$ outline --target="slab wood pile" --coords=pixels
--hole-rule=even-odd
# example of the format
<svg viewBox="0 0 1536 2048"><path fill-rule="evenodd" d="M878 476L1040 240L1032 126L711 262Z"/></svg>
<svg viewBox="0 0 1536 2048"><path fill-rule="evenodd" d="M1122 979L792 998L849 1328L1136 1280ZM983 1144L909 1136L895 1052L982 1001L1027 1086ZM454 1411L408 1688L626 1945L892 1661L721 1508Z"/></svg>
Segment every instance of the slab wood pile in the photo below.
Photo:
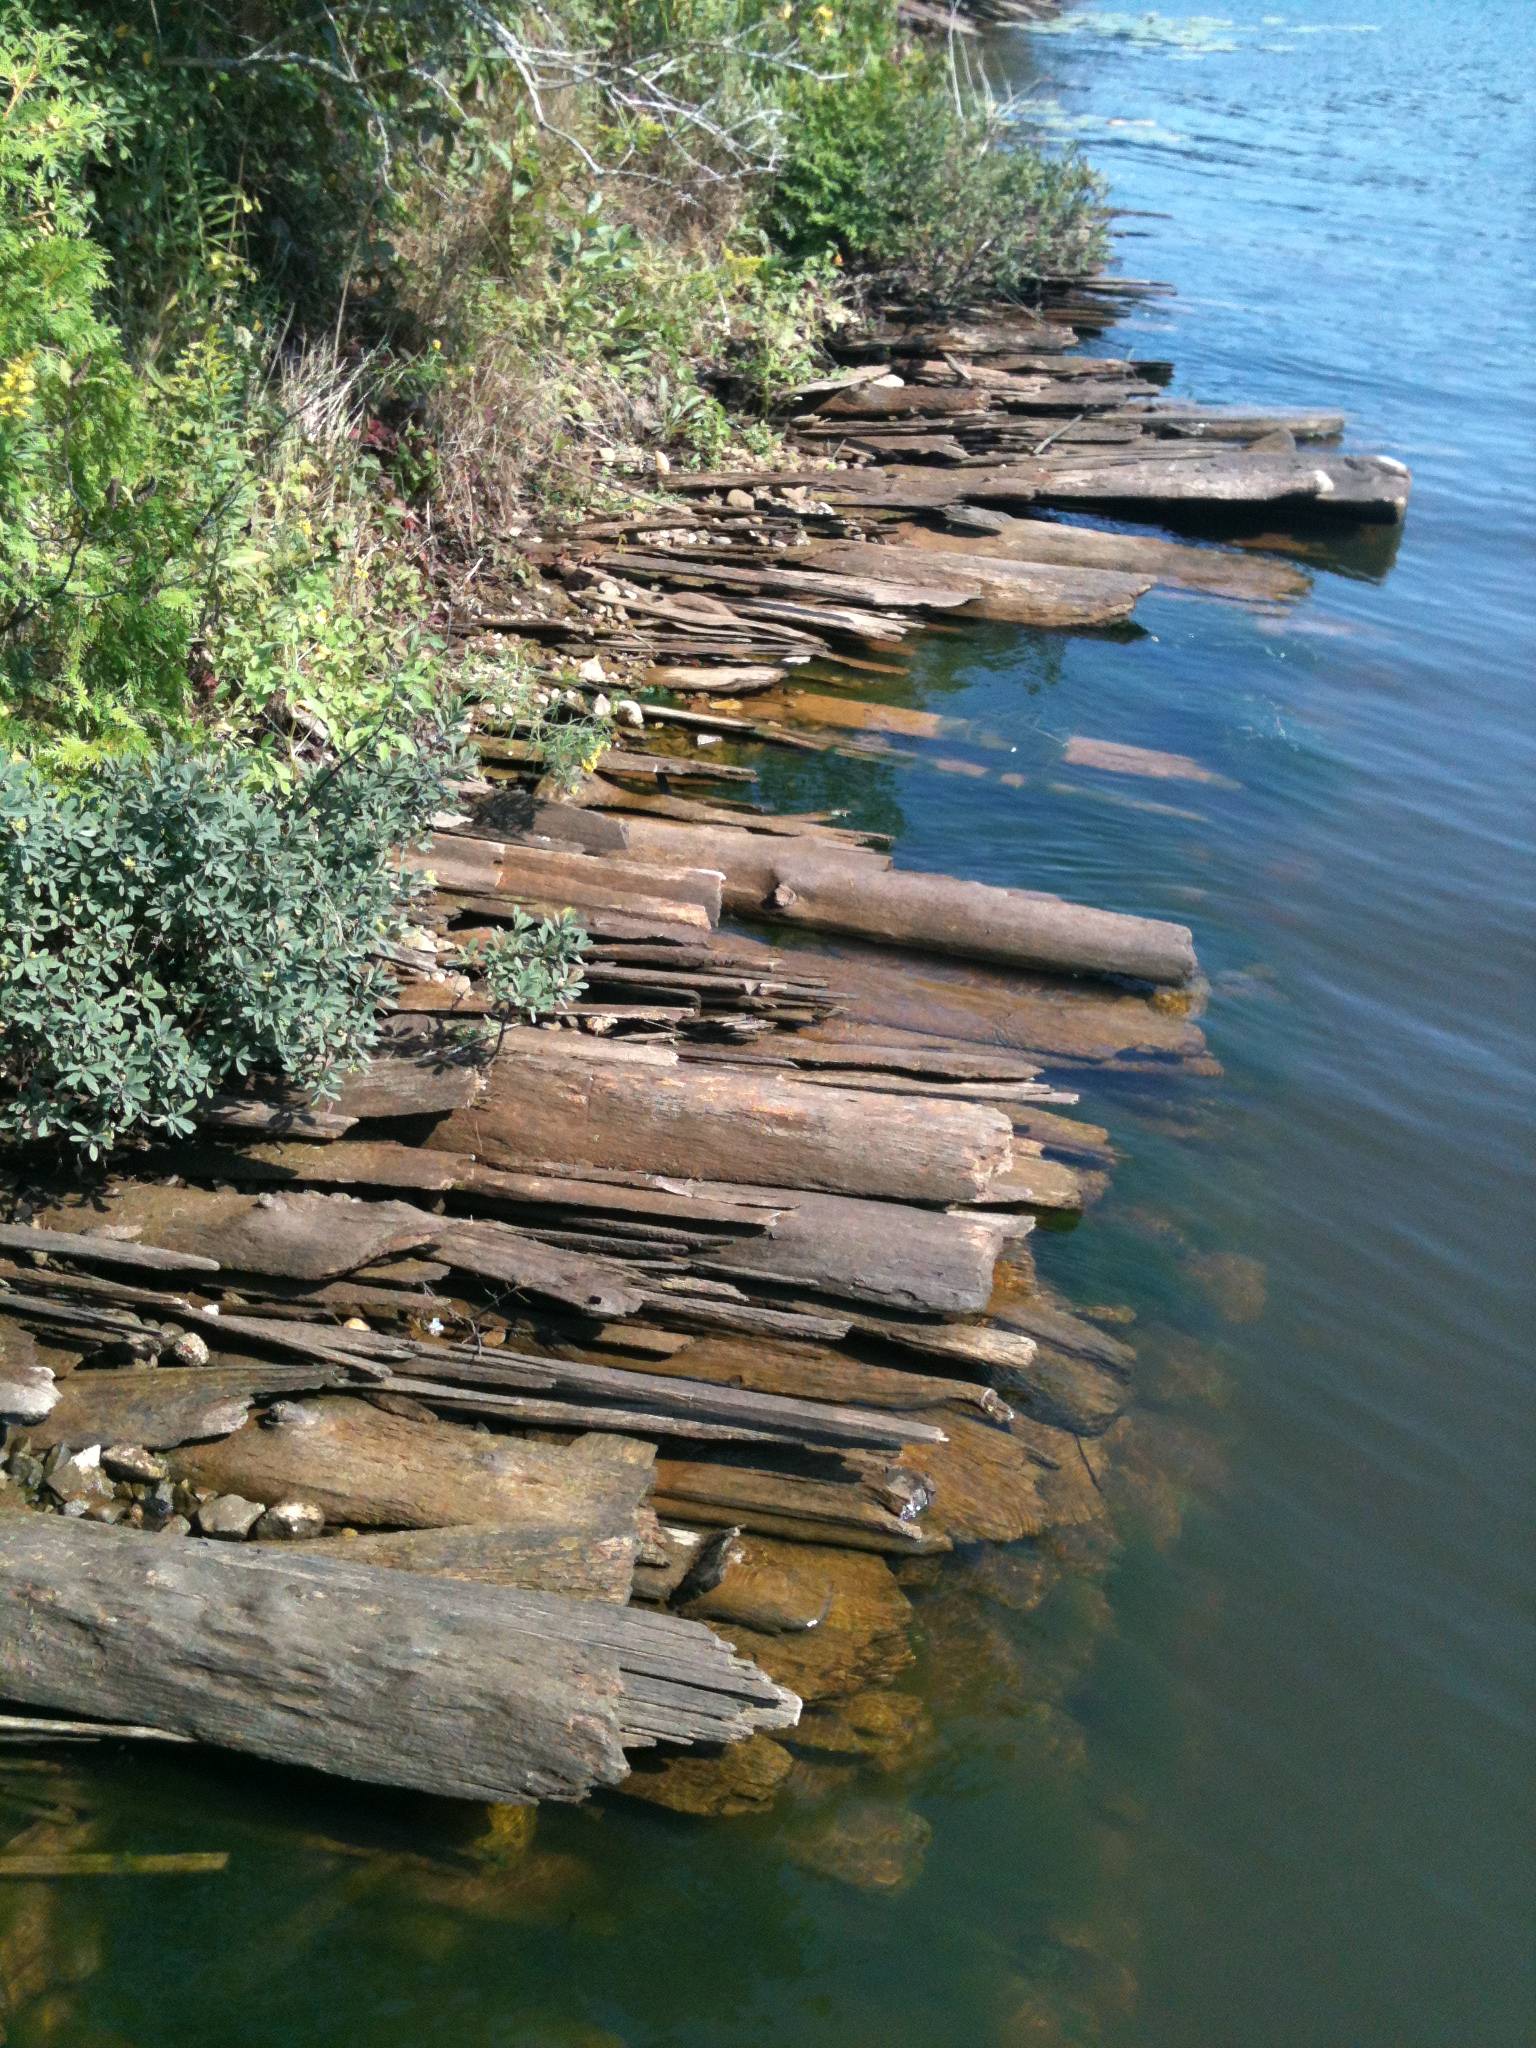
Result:
<svg viewBox="0 0 1536 2048"><path fill-rule="evenodd" d="M148 1728L385 1782L480 1799L568 1798L623 1780L637 1749L654 1749L633 1789L686 1810L764 1804L792 1766L893 1722L870 1698L910 1661L901 1560L1071 1528L1103 1514L1097 1473L1131 1397L1132 1352L1039 1285L1026 1242L1038 1216L1082 1211L1115 1161L1108 1132L1073 1115L1083 1075L1207 1071L1192 934L1169 921L895 867L880 839L822 814L772 816L751 804L756 746L885 756L951 736L936 714L786 688L796 669L834 649L855 674L881 669L926 615L991 615L1055 630L1120 624L1155 582L1271 605L1306 587L1294 567L1228 549L1051 523L1040 510L1235 507L1396 518L1408 488L1395 464L1311 447L1338 434L1338 416L1234 414L1165 401L1166 365L1072 351L1142 287L1062 285L1044 306L946 322L887 315L793 401L802 472L669 478L666 502L533 551L542 589L471 623L583 657L589 694L647 680L671 693L615 739L572 798L553 801L530 733L484 723L482 773L417 858L433 880L370 1065L320 1108L255 1082L215 1103L198 1135L82 1192L29 1165L0 1232L0 1692L23 1710ZM590 933L583 995L556 1025L495 1024L471 941L533 912L571 909ZM1220 785L1195 762L1078 735L1069 762ZM737 1745L717 1781L692 1757Z"/></svg>
<svg viewBox="0 0 1536 2048"><path fill-rule="evenodd" d="M1401 521L1411 488L1407 469L1390 457L1339 452L1345 417L1328 406L1286 410L1207 405L1165 393L1174 366L1164 360L1086 352L1082 345L1160 287L1139 280L1102 277L1047 285L1038 306L981 309L949 318L889 312L838 340L839 364L789 395L784 423L800 467L673 474L632 517L594 521L529 550L547 576L543 592L465 620L466 630L522 632L555 649L641 667L647 681L690 694L759 692L827 652L896 650L926 613L994 617L1048 629L1123 622L1154 582L1194 588L1255 603L1286 601L1307 587L1297 568L1240 550L1060 524L1061 514L1100 513L1121 519L1261 519L1264 524ZM675 766L675 778L707 779L696 760Z"/></svg>

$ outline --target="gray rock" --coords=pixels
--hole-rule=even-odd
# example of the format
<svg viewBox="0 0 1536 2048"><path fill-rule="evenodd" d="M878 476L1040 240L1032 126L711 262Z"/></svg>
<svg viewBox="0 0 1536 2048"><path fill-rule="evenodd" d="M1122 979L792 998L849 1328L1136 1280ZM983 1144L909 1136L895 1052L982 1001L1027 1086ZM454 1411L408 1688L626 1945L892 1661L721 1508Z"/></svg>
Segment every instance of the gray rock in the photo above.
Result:
<svg viewBox="0 0 1536 2048"><path fill-rule="evenodd" d="M162 1366L194 1367L207 1365L210 1357L209 1346L201 1335L194 1331L180 1333L160 1352L159 1361Z"/></svg>
<svg viewBox="0 0 1536 2048"><path fill-rule="evenodd" d="M161 1525L158 1533L175 1536L189 1536L192 1531L192 1524L185 1516L173 1515Z"/></svg>
<svg viewBox="0 0 1536 2048"><path fill-rule="evenodd" d="M265 1512L255 1526L253 1533L259 1540L301 1540L317 1537L323 1532L325 1520L322 1510L313 1503L296 1499L277 1502Z"/></svg>
<svg viewBox="0 0 1536 2048"><path fill-rule="evenodd" d="M167 1478L167 1468L164 1460L141 1445L117 1444L105 1448L101 1455L102 1467L115 1479L140 1485L153 1485Z"/></svg>
<svg viewBox="0 0 1536 2048"><path fill-rule="evenodd" d="M238 1495L218 1495L207 1501L199 1508L195 1520L196 1529L205 1537L236 1541L245 1539L264 1514L263 1504L248 1501Z"/></svg>
<svg viewBox="0 0 1536 2048"><path fill-rule="evenodd" d="M12 1453L8 1463L8 1470L13 1483L24 1492L34 1494L41 1488L44 1478L43 1461L31 1453L17 1451Z"/></svg>
<svg viewBox="0 0 1536 2048"><path fill-rule="evenodd" d="M40 1363L10 1363L0 1360L0 1419L16 1422L31 1423L41 1422L58 1402L59 1394L52 1369Z"/></svg>
<svg viewBox="0 0 1536 2048"><path fill-rule="evenodd" d="M102 1469L100 1449L93 1446L91 1451L82 1451L65 1457L57 1462L46 1477L45 1490L61 1502L112 1496L112 1484Z"/></svg>

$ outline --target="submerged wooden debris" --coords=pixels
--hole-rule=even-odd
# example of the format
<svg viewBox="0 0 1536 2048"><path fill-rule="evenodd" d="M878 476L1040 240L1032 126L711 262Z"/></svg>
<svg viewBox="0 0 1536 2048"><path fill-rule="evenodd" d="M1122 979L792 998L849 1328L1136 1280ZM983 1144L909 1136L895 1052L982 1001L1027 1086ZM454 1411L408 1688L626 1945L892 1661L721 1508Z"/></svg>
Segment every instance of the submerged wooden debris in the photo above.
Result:
<svg viewBox="0 0 1536 2048"><path fill-rule="evenodd" d="M1288 515L1398 518L1408 485L1395 464L1323 451L1338 416L1236 414L1163 401L1165 365L1068 353L1121 303L1108 285L1063 288L1044 312L885 320L794 401L803 472L673 478L653 515L590 525L534 552L544 584L475 624L583 658L583 689L660 685L568 802L551 801L529 737L484 724L483 773L420 857L434 882L372 1064L320 1110L254 1086L216 1105L199 1136L83 1192L35 1174L0 1233L0 1650L14 1726L76 1736L112 1723L455 1796L514 1802L618 1785L683 1811L758 1809L800 1769L897 1750L914 1739L915 1704L883 1691L910 1662L910 1561L1092 1527L1104 1514L1098 1474L1132 1395L1132 1351L1040 1285L1027 1241L1037 1218L1083 1210L1115 1162L1108 1132L1072 1113L1096 1072L1207 1072L1193 938L1183 925L894 867L879 840L816 814L776 818L750 806L753 745L885 754L954 737L934 715L791 687L796 669L824 656L875 669L926 614L994 616L1060 630L1120 623L1155 583L1271 606L1306 588L1291 565L1236 550L1013 514L1257 506ZM585 994L558 1026L484 1031L490 1004L465 945L523 912L571 907L590 931ZM1063 759L1099 774L1211 783L1198 763L1074 735Z"/></svg>

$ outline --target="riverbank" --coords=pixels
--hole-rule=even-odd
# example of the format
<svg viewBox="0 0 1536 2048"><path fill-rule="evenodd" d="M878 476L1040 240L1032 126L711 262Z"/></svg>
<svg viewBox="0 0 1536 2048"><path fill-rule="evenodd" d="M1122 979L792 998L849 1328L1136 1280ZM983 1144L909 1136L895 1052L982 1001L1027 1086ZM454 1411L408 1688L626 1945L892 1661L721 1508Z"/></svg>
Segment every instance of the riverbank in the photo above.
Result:
<svg viewBox="0 0 1536 2048"><path fill-rule="evenodd" d="M1082 1210L1114 1158L1105 1130L1063 1116L1062 1072L1203 1065L1190 934L1183 928L892 868L868 839L821 818L766 815L721 799L754 773L708 743L855 751L942 728L784 685L795 668L856 644L855 673L928 612L1103 627L1160 580L1272 607L1299 594L1296 572L1224 550L998 517L988 502L1130 504L1395 519L1407 490L1399 464L1297 451L1342 421L1159 405L1144 366L1066 353L1138 286L1061 292L1045 312L882 328L847 349L868 362L800 395L805 440L836 433L836 463L784 476L686 477L682 504L619 534L578 530L533 552L558 600L494 622L580 664L577 689L616 694L615 653L652 692L669 672L690 706L637 697L577 790L552 801L537 740L480 730L482 772L422 858L435 890L398 965L389 1053L320 1113L255 1090L222 1105L200 1144L80 1198L37 1182L24 1190L0 1307L29 1357L13 1358L11 1496L123 1532L67 1543L12 1520L3 1589L19 1623L47 1580L90 1599L91 1570L161 1577L138 1536L322 1541L263 1569L360 1599L357 1566L422 1569L552 1597L588 1641L579 1595L659 1605L724 1632L752 1709L708 1712L671 1663L673 1710L614 1720L601 1765L512 1746L497 1775L495 1717L464 1755L441 1755L427 1693L388 1747L370 1716L395 1687L360 1637L298 1727L256 1710L306 1654L270 1617L210 1698L149 1605L133 1627L162 1642L155 1683L91 1676L32 1627L13 1638L10 1689L24 1706L137 1722L423 1788L513 1799L624 1775L623 1746L752 1738L717 1757L650 1761L630 1789L687 1811L750 1811L862 1756L890 1769L916 1739L912 1715L881 1706L878 1685L902 1669L905 1603L890 1563L981 1541L1036 1544L1102 1520L1102 1469L1129 1397L1130 1349L1039 1287L1022 1241L1036 1217ZM454 1029L494 1007L472 963L489 933L559 909L587 925L586 994L554 1029L501 1028L490 1050ZM1063 758L1119 777L1199 782L1197 762L1079 735ZM519 1609L515 1593L460 1618L462 1717L490 1639ZM244 1599L245 1568L201 1545L189 1596L206 1615ZM780 718L719 710L746 673ZM334 1747L343 1683L373 1738ZM512 1466L465 1434L466 1417L506 1434ZM841 942L833 958L785 955L798 933ZM871 512L903 515L900 541L869 539ZM940 513L965 552L904 515ZM767 920L775 950L721 919ZM371 1529L442 1530L441 1538L358 1537ZM955 962L912 983L913 954ZM221 1705L231 1682L248 1691L233 1725ZM1045 462L1042 443L1091 449Z"/></svg>
<svg viewBox="0 0 1536 2048"><path fill-rule="evenodd" d="M1127 1156L1087 1229L1034 1237L1042 1270L1081 1302L1133 1304L1143 1440L1187 1517L1178 1552L1153 1547L1132 1517L1093 1662L1067 1653L1058 1607L1031 1610L971 1559L948 1561L937 1601L913 1585L924 1662L907 1682L939 1722L928 1761L884 1782L934 1828L925 1875L903 1899L860 1901L791 1861L787 1818L687 1829L642 1808L544 1812L526 1883L451 1870L455 1845L413 1811L325 1799L313 1782L143 1757L80 1773L115 1845L230 1845L227 1881L56 1890L53 1954L76 1972L77 2026L150 2027L169 2003L220 2014L233 2039L323 2040L333 1999L363 2024L458 2040L495 2018L564 2042L596 2029L652 2043L732 2041L773 2022L830 2043L872 2024L925 2041L1001 2038L1027 1979L1041 1997L1091 2002L1114 2041L1185 2041L1192 2031L1284 2044L1349 2023L1416 2043L1459 2040L1473 2011L1491 2040L1524 2038L1507 1969L1521 1950L1518 1733L1504 1705L1519 1655L1505 1602L1518 1536L1514 1239L1488 1220L1489 1176L1514 1172L1521 1134L1502 1075L1518 1033L1519 894L1487 895L1487 861L1519 813L1518 527L1529 495L1488 392L1519 304L1507 246L1474 197L1510 126L1488 124L1489 37L1444 66L1439 20L1420 35L1306 39L1299 56L1192 65L1094 46L1074 68L1074 107L1141 111L1194 136L1182 152L1128 134L1104 150L1125 203L1169 211L1133 267L1180 280L1181 298L1133 312L1103 353L1179 359L1185 390L1279 403L1322 394L1349 406L1358 440L1414 462L1416 508L1390 575L1392 534L1312 536L1302 553L1315 589L1282 617L1150 592L1135 642L980 627L908 639L857 691L1017 745L1016 764L949 734L904 742L913 762L762 756L764 799L781 811L848 802L859 826L893 832L898 860L1191 922L1217 987L1205 1028L1229 1078L1157 1096L1108 1072L1090 1110ZM1151 789L1060 762L1071 734L1113 734L1200 762L1223 781ZM1334 119L1360 92L1410 122L1431 76L1449 124L1427 186L1385 172L1396 121L1365 133ZM1240 1253L1268 1265L1268 1308L1233 1322L1195 1281L1212 1260ZM1445 355L1469 275L1491 322L1487 350ZM1027 791L929 766L942 755L1029 776ZM1443 1795L1426 1810L1414 1759L1428 1758ZM1107 803L1140 787L1164 809ZM1465 977L1472 938L1492 977Z"/></svg>

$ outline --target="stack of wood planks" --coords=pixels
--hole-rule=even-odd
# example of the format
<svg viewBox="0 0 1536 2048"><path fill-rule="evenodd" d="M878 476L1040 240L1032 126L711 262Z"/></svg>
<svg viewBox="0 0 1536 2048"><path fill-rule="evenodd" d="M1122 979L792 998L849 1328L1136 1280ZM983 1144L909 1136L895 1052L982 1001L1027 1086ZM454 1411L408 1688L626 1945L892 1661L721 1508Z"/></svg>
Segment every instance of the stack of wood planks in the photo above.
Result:
<svg viewBox="0 0 1536 2048"><path fill-rule="evenodd" d="M373 1062L319 1108L254 1083L213 1105L201 1132L81 1191L28 1161L0 1234L0 1693L33 1716L139 1726L358 1777L479 1799L571 1798L613 1784L690 1811L766 1804L801 1756L863 1755L904 1717L870 1701L910 1660L905 1561L1085 1525L1103 1514L1098 1474L1131 1395L1132 1352L1039 1283L1027 1241L1037 1219L1084 1209L1115 1161L1107 1131L1070 1113L1095 1073L1207 1071L1193 938L1181 924L894 867L879 840L824 815L771 816L750 803L753 744L848 749L944 735L928 714L785 689L787 676L835 646L857 675L935 609L1066 628L1117 622L1155 581L1271 605L1306 587L1288 563L995 511L1245 504L1395 518L1407 492L1394 464L1298 450L1338 419L1219 414L1160 402L1161 365L1068 353L1118 302L1107 284L1063 287L1042 312L883 319L795 401L802 474L671 478L672 502L535 550L548 602L474 622L583 656L589 692L649 680L693 705L647 703L568 800L552 801L531 735L485 723L481 774L417 858L432 879ZM469 942L525 913L572 908L591 934L582 997L556 1025L500 1028ZM1211 783L1199 764L1079 736L1069 760ZM719 699L769 691L773 715L741 716Z"/></svg>
<svg viewBox="0 0 1536 2048"><path fill-rule="evenodd" d="M841 365L793 393L786 430L805 458L800 467L675 474L655 502L630 517L590 522L529 551L547 576L546 602L507 616L485 606L463 622L466 631L519 631L563 651L649 665L647 680L685 691L762 689L830 651L896 649L926 614L981 616L1046 628L1109 626L1126 619L1155 582L1261 602L1284 600L1307 587L1297 569L1236 550L1062 524L1061 516L1397 523L1404 516L1411 479L1393 458L1339 453L1344 415L1325 407L1293 411L1208 406L1163 395L1173 366L1161 360L1077 353L1078 345L1158 287L1102 277L1048 288L1038 308L983 309L961 317L889 313L840 341Z"/></svg>

